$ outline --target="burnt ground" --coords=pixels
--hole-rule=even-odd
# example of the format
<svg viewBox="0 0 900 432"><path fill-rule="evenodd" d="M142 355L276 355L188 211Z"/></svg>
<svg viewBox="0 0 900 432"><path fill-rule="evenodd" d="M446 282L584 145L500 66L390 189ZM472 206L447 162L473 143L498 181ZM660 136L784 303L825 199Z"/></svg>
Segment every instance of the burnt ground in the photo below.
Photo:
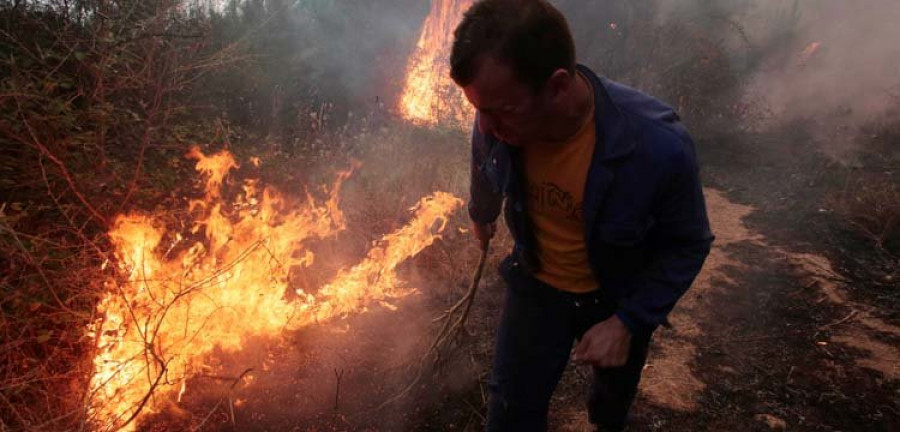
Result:
<svg viewBox="0 0 900 432"><path fill-rule="evenodd" d="M843 165L818 152L811 137L783 132L745 136L740 140L725 136L699 143L711 219L717 242L700 277L670 317L674 328L660 330L655 337L629 431L733 430L900 431L900 325L896 285L884 271L881 258L861 239L845 229L830 206L830 197L847 173ZM478 430L483 429L493 336L504 290L495 269L510 241L503 235L496 242L466 335L437 369L429 370L407 396L380 409L374 409L403 389L415 377L416 365L435 328L429 321L464 292L478 253L462 228L467 222L460 214L441 241L405 267L404 274L421 292L401 300L397 309L374 304L369 312L298 332L277 341L257 341L244 354L218 355L217 378L198 378L188 385L183 404L144 426L150 430L196 427L207 430ZM590 371L568 369L552 400L551 430L591 431L582 405ZM249 366L255 369L232 390L228 378L238 375Z"/></svg>

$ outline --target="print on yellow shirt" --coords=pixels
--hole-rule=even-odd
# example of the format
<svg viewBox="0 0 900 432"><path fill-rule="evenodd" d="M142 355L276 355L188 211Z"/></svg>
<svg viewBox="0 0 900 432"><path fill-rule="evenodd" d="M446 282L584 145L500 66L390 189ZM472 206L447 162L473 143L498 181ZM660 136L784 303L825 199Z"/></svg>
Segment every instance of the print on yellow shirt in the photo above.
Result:
<svg viewBox="0 0 900 432"><path fill-rule="evenodd" d="M584 235L584 224L582 207L584 190L588 171L595 145L595 129L592 112L585 124L570 140L564 143L534 143L523 147L524 165L528 196L527 207L538 246L539 270L535 275L540 280L560 290L579 293L589 292L597 289L598 285L590 270Z"/></svg>

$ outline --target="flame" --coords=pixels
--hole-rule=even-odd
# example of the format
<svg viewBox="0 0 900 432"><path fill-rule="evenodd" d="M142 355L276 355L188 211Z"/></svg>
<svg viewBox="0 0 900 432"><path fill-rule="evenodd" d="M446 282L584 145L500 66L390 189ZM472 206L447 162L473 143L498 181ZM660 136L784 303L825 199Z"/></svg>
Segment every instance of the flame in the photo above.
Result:
<svg viewBox="0 0 900 432"><path fill-rule="evenodd" d="M471 125L474 110L449 76L449 55L452 44L453 31L461 19L464 11L472 4L474 0L433 0L430 12L425 21L415 50L411 56L407 68L404 88L401 96L399 109L404 118L410 121L427 124L436 124L444 120L468 129Z"/></svg>
<svg viewBox="0 0 900 432"><path fill-rule="evenodd" d="M120 215L108 235L114 245L122 280L108 283L109 291L97 306L102 319L87 329L97 342L91 388L90 413L100 427L109 430L134 430L138 418L161 410L164 405L181 401L187 379L204 366L204 356L215 350L239 351L245 338L256 335L273 335L360 311L373 302L389 305L390 301L413 291L403 285L394 272L397 266L433 243L447 224L447 217L463 203L457 198L441 191L422 199L413 210L414 216L407 225L379 241L360 264L344 270L314 294L296 290L288 297L290 271L301 271L312 264L314 255L303 247L308 240L326 238L344 229L344 219L338 207L340 183L350 175L350 170L339 173L324 203L309 196L303 205L295 206L271 187L259 190L256 180L244 181L243 192L231 206L224 204L221 188L230 170L239 167L231 154L224 151L207 157L196 147L187 156L197 160L196 168L206 178L204 199L191 201L188 212L196 219L187 236L196 237L189 246L182 233L169 233L158 217L141 214Z"/></svg>
<svg viewBox="0 0 900 432"><path fill-rule="evenodd" d="M443 231L446 227L448 210L457 208L462 204L461 200L451 194L443 192L438 192L424 198L412 209L414 217L406 226L384 237L369 252L364 261L350 269L339 273L335 280L321 289L318 294L326 300L319 303L315 314L316 320L322 320L337 315L343 315L353 312L359 312L368 303L374 300L380 302L388 308L394 308L386 300L408 294L403 288L394 271L397 266L433 243L439 236L435 234Z"/></svg>

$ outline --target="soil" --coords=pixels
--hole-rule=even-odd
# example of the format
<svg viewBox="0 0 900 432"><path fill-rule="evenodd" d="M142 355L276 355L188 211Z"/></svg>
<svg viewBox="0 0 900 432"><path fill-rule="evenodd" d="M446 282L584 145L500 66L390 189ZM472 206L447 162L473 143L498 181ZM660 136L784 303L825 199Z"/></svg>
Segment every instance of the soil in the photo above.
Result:
<svg viewBox="0 0 900 432"><path fill-rule="evenodd" d="M878 278L876 258L864 242L843 230L827 204L842 165L816 151L810 138L783 132L723 138L698 143L712 227L718 239L701 275L670 317L673 327L657 331L629 426L630 431L783 430L820 431L900 431L900 325L895 294L885 294ZM407 396L378 410L378 406L404 389L416 375L415 367L433 333L430 319L466 291L468 273L478 257L460 216L443 241L408 265L407 276L421 291L402 300L394 308L376 305L367 313L292 334L280 341L257 341L254 358L221 355L219 369L236 376L248 365L256 365L251 378L229 392L229 383L189 383L182 408L194 414L182 417L169 413L144 426L148 429L197 426L210 413L201 430L483 430L494 331L503 297L503 285L496 273L496 264L510 245L507 236L498 238L468 326L469 332L437 368L429 368ZM583 402L590 371L569 367L554 396L550 413L552 431L590 431Z"/></svg>

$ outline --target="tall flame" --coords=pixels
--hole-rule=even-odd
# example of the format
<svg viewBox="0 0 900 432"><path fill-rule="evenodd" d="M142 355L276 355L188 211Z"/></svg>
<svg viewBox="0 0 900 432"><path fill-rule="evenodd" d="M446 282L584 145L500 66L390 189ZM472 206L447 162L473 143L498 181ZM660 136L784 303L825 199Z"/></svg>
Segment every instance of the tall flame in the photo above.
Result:
<svg viewBox="0 0 900 432"><path fill-rule="evenodd" d="M438 192L419 201L409 224L381 239L360 264L339 272L335 279L313 294L296 290L288 296L290 271L301 271L312 264L314 255L303 247L308 240L332 236L345 227L337 197L341 182L351 172L340 172L327 200L321 203L309 195L305 203L295 208L274 189L264 188L260 194L255 180L244 181L243 194L230 206L223 201L221 187L228 173L239 166L228 151L209 156L194 148L188 156L197 160L196 169L206 177L205 198L191 202L189 212L196 220L189 234L192 244L180 233L168 233L162 223L152 215L130 214L117 217L109 236L115 248L123 280L109 283L109 291L97 307L103 318L88 329L98 342L91 387L90 412L100 428L133 430L139 417L160 411L184 385L186 380L203 366L204 356L216 349L239 351L245 338L256 335L274 335L350 313L359 312L372 302L388 302L412 291L397 280L396 267L438 239L449 215L463 203L451 194Z"/></svg>
<svg viewBox="0 0 900 432"><path fill-rule="evenodd" d="M452 44L453 31L461 19L464 11L472 4L474 0L433 0L430 12L425 21L415 50L409 60L406 73L405 83L400 102L400 112L409 121L431 124L447 121L463 127L470 127L474 111L449 76L449 55Z"/></svg>

